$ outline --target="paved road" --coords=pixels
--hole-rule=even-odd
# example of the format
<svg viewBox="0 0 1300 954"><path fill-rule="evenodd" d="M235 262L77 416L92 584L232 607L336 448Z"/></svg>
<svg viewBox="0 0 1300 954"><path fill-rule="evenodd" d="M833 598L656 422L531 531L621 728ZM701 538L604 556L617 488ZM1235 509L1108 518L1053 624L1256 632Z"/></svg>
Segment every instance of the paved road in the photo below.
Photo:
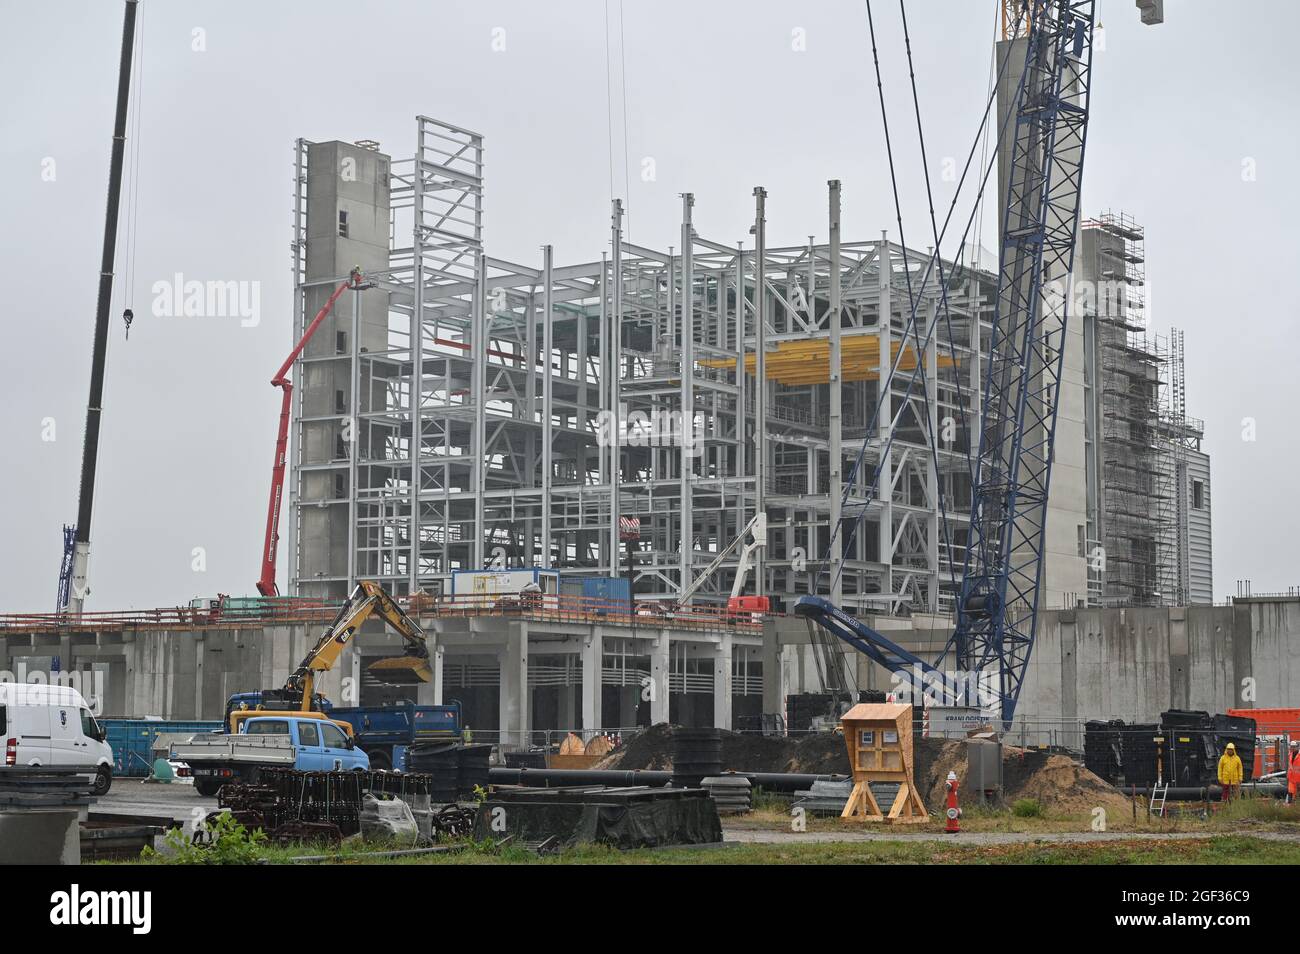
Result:
<svg viewBox="0 0 1300 954"><path fill-rule="evenodd" d="M140 815L169 816L187 822L196 817L196 811L201 813L200 817L218 808L216 798L198 796L192 784L172 783L142 783L139 779L117 778L108 795L97 800L90 810L101 812Z"/></svg>

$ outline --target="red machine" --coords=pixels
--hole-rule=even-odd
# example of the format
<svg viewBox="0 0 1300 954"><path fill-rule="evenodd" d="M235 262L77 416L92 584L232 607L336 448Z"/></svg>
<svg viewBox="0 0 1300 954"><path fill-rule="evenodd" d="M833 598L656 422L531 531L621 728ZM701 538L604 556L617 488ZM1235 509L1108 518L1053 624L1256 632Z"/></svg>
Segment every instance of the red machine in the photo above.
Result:
<svg viewBox="0 0 1300 954"><path fill-rule="evenodd" d="M766 614L770 612L770 598L766 596L746 595L742 596L733 596L729 598L727 605L728 612L732 614Z"/></svg>
<svg viewBox="0 0 1300 954"><path fill-rule="evenodd" d="M272 474L272 478L262 556L261 572L257 585L258 592L263 596L276 596L278 592L275 581L279 535L278 526L284 485L287 441L291 410L292 383L287 377L294 363L343 293L349 289L360 290L373 287L373 283L364 282L360 268L353 268L348 278L337 287L306 329L302 337L271 381L272 386L282 389L283 394Z"/></svg>

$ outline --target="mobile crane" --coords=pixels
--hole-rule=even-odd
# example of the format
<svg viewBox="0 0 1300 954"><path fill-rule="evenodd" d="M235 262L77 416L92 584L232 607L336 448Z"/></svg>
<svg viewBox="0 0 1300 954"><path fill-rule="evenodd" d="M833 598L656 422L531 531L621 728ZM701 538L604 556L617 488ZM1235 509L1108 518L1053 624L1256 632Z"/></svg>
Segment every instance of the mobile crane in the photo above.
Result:
<svg viewBox="0 0 1300 954"><path fill-rule="evenodd" d="M293 365L344 292L350 289L358 291L374 287L375 283L366 280L359 267L354 267L346 280L339 284L305 330L301 338L272 379L271 385L282 389L282 402L277 435L270 493L262 554L261 570L257 584L258 592L265 597L277 596L276 574L279 534L278 530L284 486L288 435L291 415L293 387L288 375Z"/></svg>
<svg viewBox="0 0 1300 954"><path fill-rule="evenodd" d="M138 0L126 0L125 5L107 201L93 341L90 383L80 477L77 523L63 528L64 546L58 585L57 608L60 613L81 614L89 589L90 536L96 478L108 340L119 210L123 174Z"/></svg>
<svg viewBox="0 0 1300 954"><path fill-rule="evenodd" d="M979 452L973 476L968 556L958 597L956 628L935 665L920 659L820 595L802 596L793 609L893 672L920 675L942 702L959 701L960 685L954 687L937 665L951 652L961 673L987 673L996 678L998 707L1003 725L1010 726L1033 646L1046 541L1045 524L1070 296L1047 296L1047 282L1071 274L1076 239L1090 99L1095 0L1003 0L1003 34L1009 40L1007 24L1027 22L1024 66L1014 108L1010 170L1002 221L998 294L983 394ZM1143 7L1143 22L1160 22Z"/></svg>

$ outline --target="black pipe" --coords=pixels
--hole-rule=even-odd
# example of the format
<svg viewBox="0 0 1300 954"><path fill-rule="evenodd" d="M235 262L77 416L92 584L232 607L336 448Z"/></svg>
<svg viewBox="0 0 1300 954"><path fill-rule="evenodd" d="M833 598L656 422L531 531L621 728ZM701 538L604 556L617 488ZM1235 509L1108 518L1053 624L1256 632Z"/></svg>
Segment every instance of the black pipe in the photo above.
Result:
<svg viewBox="0 0 1300 954"><path fill-rule="evenodd" d="M1186 786L1182 787L1170 786L1163 796L1170 801L1220 801L1222 796L1221 787L1215 783L1207 786L1197 787ZM1238 790L1243 793L1252 793L1259 796L1283 797L1286 793L1285 785L1278 783L1246 783ZM1120 790L1125 794L1149 797L1162 794L1162 789L1149 787L1124 787Z"/></svg>
<svg viewBox="0 0 1300 954"><path fill-rule="evenodd" d="M98 446L115 254L129 98L137 0L126 0L125 9L106 215L94 334L90 388L87 411L75 541L83 545L89 542Z"/></svg>
<svg viewBox="0 0 1300 954"><path fill-rule="evenodd" d="M552 787L592 785L629 786L663 786L669 784L673 773L669 771L639 770L559 769L515 768L491 767L489 771L489 781L494 784ZM810 788L814 781L844 780L845 776L794 773L775 773L736 771L721 774L747 777L754 787L776 792L788 793Z"/></svg>
<svg viewBox="0 0 1300 954"><path fill-rule="evenodd" d="M593 785L628 786L663 786L669 783L672 773L668 771L628 770L508 768L500 767L489 767L489 781L494 784L517 785L541 787Z"/></svg>

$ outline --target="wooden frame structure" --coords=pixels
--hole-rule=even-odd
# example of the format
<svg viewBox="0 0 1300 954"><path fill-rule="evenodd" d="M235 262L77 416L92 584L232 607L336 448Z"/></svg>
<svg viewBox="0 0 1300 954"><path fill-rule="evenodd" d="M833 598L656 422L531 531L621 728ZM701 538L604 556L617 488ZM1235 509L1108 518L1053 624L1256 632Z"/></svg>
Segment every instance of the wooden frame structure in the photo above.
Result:
<svg viewBox="0 0 1300 954"><path fill-rule="evenodd" d="M857 704L842 716L841 722L855 785L840 817L873 821L889 821L907 824L926 823L930 818L913 782L913 747L912 706L898 703ZM898 783L899 789L887 816L881 810L870 788L870 782Z"/></svg>

